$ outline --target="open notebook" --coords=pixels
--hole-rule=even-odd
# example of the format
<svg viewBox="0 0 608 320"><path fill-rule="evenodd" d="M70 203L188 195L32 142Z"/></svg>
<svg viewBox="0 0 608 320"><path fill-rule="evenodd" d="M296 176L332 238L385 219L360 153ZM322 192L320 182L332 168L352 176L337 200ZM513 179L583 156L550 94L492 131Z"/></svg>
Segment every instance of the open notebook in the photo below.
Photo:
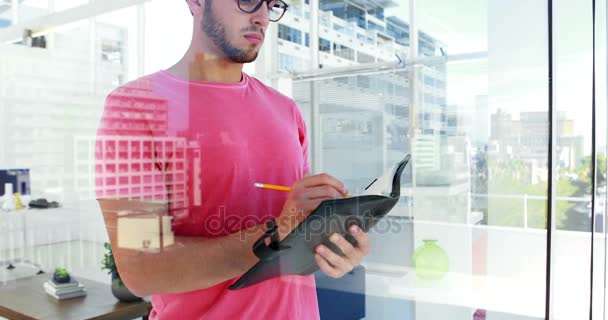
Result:
<svg viewBox="0 0 608 320"><path fill-rule="evenodd" d="M338 254L343 255L339 248L329 240L329 234L340 233L355 246L357 241L347 231L352 224L356 224L366 232L370 229L381 219L386 216L399 200L400 194L401 175L411 156L407 155L403 160L398 163L388 172L374 180L362 194L354 197L324 201L282 241L278 241L278 235L276 226L270 224L267 232L253 245L253 250L260 261L249 270L229 287L233 290L247 287L268 279L284 275L306 275L311 274L319 270L314 258L314 250L319 244L323 244ZM266 244L266 238L270 238L270 244Z"/></svg>

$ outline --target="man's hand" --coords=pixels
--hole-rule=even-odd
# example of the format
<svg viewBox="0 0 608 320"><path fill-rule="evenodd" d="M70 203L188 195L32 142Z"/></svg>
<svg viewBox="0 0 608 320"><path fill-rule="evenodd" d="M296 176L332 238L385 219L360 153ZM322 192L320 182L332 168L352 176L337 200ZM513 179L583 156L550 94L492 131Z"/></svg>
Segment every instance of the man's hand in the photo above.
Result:
<svg viewBox="0 0 608 320"><path fill-rule="evenodd" d="M336 199L343 198L348 193L342 182L335 178L327 174L322 173L317 175L305 177L293 184L278 220L279 234L282 241L299 223L309 216L311 212L319 206L321 202L330 199Z"/></svg>
<svg viewBox="0 0 608 320"><path fill-rule="evenodd" d="M348 193L342 182L327 174L320 174L312 176L307 176L296 182L292 187L280 216L278 217L279 233L281 240L299 223L304 219L325 200L332 199L344 198ZM333 234L329 239L346 255L342 257L320 244L316 249L315 259L321 270L330 277L339 278L357 266L369 253L370 247L368 235L355 225L348 231L357 241L357 247L354 246L339 234Z"/></svg>
<svg viewBox="0 0 608 320"><path fill-rule="evenodd" d="M315 255L314 256L317 263L321 270L327 275L334 278L340 278L345 274L351 271L355 267L360 264L364 257L369 254L370 246L368 235L357 226L353 225L349 230L350 234L357 240L357 247L354 246L341 235L336 233L330 236L330 240L343 252L345 256L338 255L322 244L317 246Z"/></svg>

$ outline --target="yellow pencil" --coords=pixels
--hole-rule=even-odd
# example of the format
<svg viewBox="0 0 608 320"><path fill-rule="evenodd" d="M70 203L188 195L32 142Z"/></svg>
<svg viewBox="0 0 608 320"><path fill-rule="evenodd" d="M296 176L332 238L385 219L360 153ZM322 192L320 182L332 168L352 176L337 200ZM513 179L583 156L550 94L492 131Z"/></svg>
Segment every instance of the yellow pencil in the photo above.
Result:
<svg viewBox="0 0 608 320"><path fill-rule="evenodd" d="M262 188L272 190L283 191L287 192L291 191L291 188L286 186L275 185L271 184L255 183L254 182L254 186L258 188ZM348 198L352 196L348 194L344 196L346 197L344 198Z"/></svg>
<svg viewBox="0 0 608 320"><path fill-rule="evenodd" d="M254 186L258 188L270 189L271 190L284 191L288 192L291 191L291 187L277 185L258 183L254 183Z"/></svg>

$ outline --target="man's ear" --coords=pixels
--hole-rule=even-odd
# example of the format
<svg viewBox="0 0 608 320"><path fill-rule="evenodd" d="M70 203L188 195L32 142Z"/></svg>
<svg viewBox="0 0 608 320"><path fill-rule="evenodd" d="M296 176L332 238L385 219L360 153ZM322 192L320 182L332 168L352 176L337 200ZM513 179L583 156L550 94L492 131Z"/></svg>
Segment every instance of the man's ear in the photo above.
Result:
<svg viewBox="0 0 608 320"><path fill-rule="evenodd" d="M190 11L193 16L195 15L200 16L202 6L201 1L206 1L204 0L186 0L186 1L188 4Z"/></svg>

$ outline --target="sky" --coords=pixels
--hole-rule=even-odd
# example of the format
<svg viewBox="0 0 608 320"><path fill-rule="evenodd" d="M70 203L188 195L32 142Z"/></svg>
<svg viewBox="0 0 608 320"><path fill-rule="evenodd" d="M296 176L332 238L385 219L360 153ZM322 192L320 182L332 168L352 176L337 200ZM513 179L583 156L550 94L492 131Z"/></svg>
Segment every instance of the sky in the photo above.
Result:
<svg viewBox="0 0 608 320"><path fill-rule="evenodd" d="M401 18L405 18L405 14L409 11L406 7L409 7L408 0L392 0L398 4L398 8L387 9L385 12L386 15L390 16L392 15L397 16Z"/></svg>

